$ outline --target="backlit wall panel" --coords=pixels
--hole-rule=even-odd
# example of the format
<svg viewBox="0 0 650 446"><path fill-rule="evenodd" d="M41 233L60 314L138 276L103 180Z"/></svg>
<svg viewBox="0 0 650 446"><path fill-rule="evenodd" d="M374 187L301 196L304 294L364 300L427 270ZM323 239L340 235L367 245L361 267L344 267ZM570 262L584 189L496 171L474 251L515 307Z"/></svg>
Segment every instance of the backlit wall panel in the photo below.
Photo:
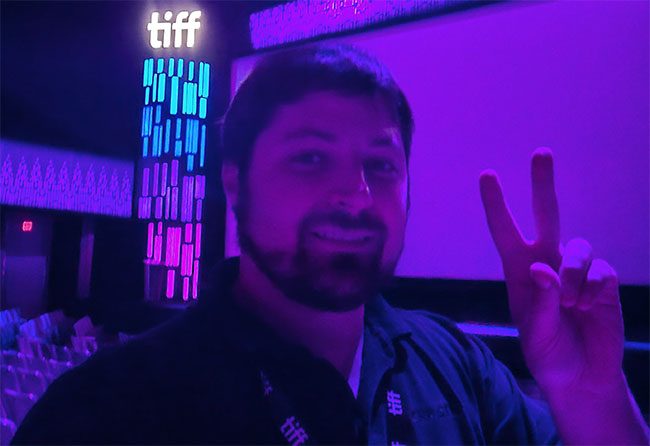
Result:
<svg viewBox="0 0 650 446"><path fill-rule="evenodd" d="M0 204L60 210L124 217L130 217L132 212L133 166L132 162L113 159L8 140L0 140Z"/></svg>
<svg viewBox="0 0 650 446"><path fill-rule="evenodd" d="M166 300L192 301L198 297L198 284L201 247L203 202L205 197L206 120L208 109L210 67L209 63L173 58L149 58L144 61L143 74L143 103L141 132L142 142L137 193L137 206L138 218L148 221L146 258L153 263L161 265L164 269L162 289Z"/></svg>
<svg viewBox="0 0 650 446"><path fill-rule="evenodd" d="M499 174L508 204L525 237L536 238L531 202L530 156L535 147L550 146L555 158L555 176L560 212L562 242L581 236L592 244L594 256L607 260L615 269L622 284L648 285L650 277L649 122L649 2L560 2L509 2L345 37L341 41L361 45L385 63L403 89L414 111L415 129L410 164L411 204L403 252L396 273L406 277L503 280L501 263L488 230L477 184L480 172L491 167ZM238 59L232 66L233 91L254 65L256 57ZM238 254L235 217L229 208L226 232L226 256Z"/></svg>

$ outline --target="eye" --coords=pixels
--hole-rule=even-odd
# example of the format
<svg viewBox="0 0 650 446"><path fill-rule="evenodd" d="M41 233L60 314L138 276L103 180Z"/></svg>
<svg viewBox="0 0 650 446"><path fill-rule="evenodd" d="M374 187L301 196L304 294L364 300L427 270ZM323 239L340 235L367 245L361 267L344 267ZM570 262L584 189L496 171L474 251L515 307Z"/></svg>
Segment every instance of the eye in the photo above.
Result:
<svg viewBox="0 0 650 446"><path fill-rule="evenodd" d="M320 154L316 152L306 152L295 156L291 158L291 162L299 166L306 167L311 167L321 165L324 161L324 157Z"/></svg>
<svg viewBox="0 0 650 446"><path fill-rule="evenodd" d="M368 160L365 164L365 169L372 173L378 174L384 176L391 176L395 175L398 171L395 165L391 160L383 159L374 159Z"/></svg>

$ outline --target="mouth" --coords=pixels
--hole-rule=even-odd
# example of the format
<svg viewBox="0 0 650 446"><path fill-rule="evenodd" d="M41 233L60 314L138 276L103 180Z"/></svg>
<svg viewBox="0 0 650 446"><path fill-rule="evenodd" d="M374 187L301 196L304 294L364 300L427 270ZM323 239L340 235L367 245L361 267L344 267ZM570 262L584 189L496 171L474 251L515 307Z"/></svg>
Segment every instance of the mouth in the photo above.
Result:
<svg viewBox="0 0 650 446"><path fill-rule="evenodd" d="M311 233L316 239L336 246L351 247L364 247L377 238L377 234L374 232L366 230L347 230L335 228L323 228L313 231Z"/></svg>

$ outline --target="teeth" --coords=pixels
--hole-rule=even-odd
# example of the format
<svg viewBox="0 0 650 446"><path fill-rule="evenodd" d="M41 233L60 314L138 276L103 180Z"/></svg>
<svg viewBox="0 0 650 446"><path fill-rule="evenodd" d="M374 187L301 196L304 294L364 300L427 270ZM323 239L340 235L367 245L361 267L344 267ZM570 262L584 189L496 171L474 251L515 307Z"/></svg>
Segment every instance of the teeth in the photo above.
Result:
<svg viewBox="0 0 650 446"><path fill-rule="evenodd" d="M368 240L371 237L366 233L344 232L320 231L316 231L315 234L319 237L325 239L340 241L349 241L356 242Z"/></svg>

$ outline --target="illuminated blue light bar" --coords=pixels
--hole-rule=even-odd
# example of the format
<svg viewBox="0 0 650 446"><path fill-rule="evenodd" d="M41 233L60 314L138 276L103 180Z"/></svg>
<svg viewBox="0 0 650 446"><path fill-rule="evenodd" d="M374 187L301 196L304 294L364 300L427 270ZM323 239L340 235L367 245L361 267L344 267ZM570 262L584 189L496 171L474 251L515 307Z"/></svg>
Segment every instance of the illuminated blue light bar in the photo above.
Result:
<svg viewBox="0 0 650 446"><path fill-rule="evenodd" d="M175 149L174 153L175 157L180 157L182 154L182 141L178 140L176 140L175 143Z"/></svg>
<svg viewBox="0 0 650 446"><path fill-rule="evenodd" d="M155 123L158 124L161 122L161 105L157 105L156 107L155 116Z"/></svg>
<svg viewBox="0 0 650 446"><path fill-rule="evenodd" d="M182 106L182 113L185 114L187 113L187 106L188 98L187 100L188 92L188 83L184 81L183 85L183 89Z"/></svg>
<svg viewBox="0 0 650 446"><path fill-rule="evenodd" d="M146 87L148 84L148 68L149 60L151 59L146 59L144 60L143 75L143 87Z"/></svg>
<svg viewBox="0 0 650 446"><path fill-rule="evenodd" d="M144 136L143 139L143 143L142 154L143 158L146 158L148 155L148 140L149 140L148 136Z"/></svg>
<svg viewBox="0 0 650 446"><path fill-rule="evenodd" d="M185 149L184 151L186 154L191 153L191 139L192 131L191 126L192 126L190 118L186 120L185 133Z"/></svg>
<svg viewBox="0 0 650 446"><path fill-rule="evenodd" d="M187 158L187 170L188 172L192 172L194 167L194 155L189 154Z"/></svg>
<svg viewBox="0 0 650 446"><path fill-rule="evenodd" d="M183 73L184 59L180 58L178 61L178 76L181 77L183 76Z"/></svg>
<svg viewBox="0 0 650 446"><path fill-rule="evenodd" d="M149 104L150 96L150 87L147 86L145 89L145 105L147 105Z"/></svg>
<svg viewBox="0 0 650 446"><path fill-rule="evenodd" d="M203 97L207 98L209 94L209 89L210 69L210 65L209 63L205 63L204 69L203 90Z"/></svg>
<svg viewBox="0 0 650 446"><path fill-rule="evenodd" d="M443 13L463 5L479 7L483 2L472 0L346 0L333 1L295 0L250 15L249 25L252 47L258 49L311 38L318 36L343 32L362 28L391 20L430 13Z"/></svg>
<svg viewBox="0 0 650 446"><path fill-rule="evenodd" d="M173 57L169 59L168 74L169 78L170 77L174 76L174 63L175 61Z"/></svg>
<svg viewBox="0 0 650 446"><path fill-rule="evenodd" d="M158 79L157 81L158 76L159 75L155 74L153 76L152 87L153 85L152 98L152 102L156 102L157 98L157 93Z"/></svg>
<svg viewBox="0 0 650 446"><path fill-rule="evenodd" d="M199 96L202 96L203 85L203 81L204 63L202 62L200 62L199 67L199 75L198 88L198 92Z"/></svg>
<svg viewBox="0 0 650 446"><path fill-rule="evenodd" d="M206 126L204 123L201 127L201 136L200 157L200 168L204 167L205 146L206 134Z"/></svg>
<svg viewBox="0 0 650 446"><path fill-rule="evenodd" d="M191 91L192 91L191 95L192 103L191 114L196 115L197 109L197 85L198 84L195 83L191 84Z"/></svg>
<svg viewBox="0 0 650 446"><path fill-rule="evenodd" d="M158 102L163 102L165 97L165 86L166 76L164 73L160 73L158 81L159 81L158 90Z"/></svg>
<svg viewBox="0 0 650 446"><path fill-rule="evenodd" d="M513 327L509 327L474 323L468 322L470 323L457 323L458 328L465 333L482 336L513 337L518 337L519 333L517 329ZM624 341L624 348L628 350L646 351L650 351L650 343L631 341Z"/></svg>
<svg viewBox="0 0 650 446"><path fill-rule="evenodd" d="M176 139L180 139L181 138L181 134L182 122L181 118L177 118L176 121Z"/></svg>
<svg viewBox="0 0 650 446"><path fill-rule="evenodd" d="M199 117L202 118L206 118L207 112L207 98L206 98L201 97L199 101Z"/></svg>
<svg viewBox="0 0 650 446"><path fill-rule="evenodd" d="M175 76L171 78L170 104L170 114L175 115L178 111L178 88L179 78Z"/></svg>
<svg viewBox="0 0 650 446"><path fill-rule="evenodd" d="M165 153L169 153L170 138L171 128L171 121L170 119L166 119L165 132L165 146L164 151Z"/></svg>
<svg viewBox="0 0 650 446"><path fill-rule="evenodd" d="M157 151L159 135L158 131L159 125L154 125L153 129L152 148L152 156L157 157L158 155Z"/></svg>
<svg viewBox="0 0 650 446"><path fill-rule="evenodd" d="M188 80L191 81L194 79L194 61L190 61L188 65Z"/></svg>
<svg viewBox="0 0 650 446"><path fill-rule="evenodd" d="M509 327L490 325L479 324L469 323L458 323L457 325L464 333L488 336L515 337L519 336L518 330L513 327Z"/></svg>
<svg viewBox="0 0 650 446"><path fill-rule="evenodd" d="M163 130L164 128L161 124L159 127L158 125L158 130L159 134L158 139L157 153L159 157L162 155L163 137Z"/></svg>
<svg viewBox="0 0 650 446"><path fill-rule="evenodd" d="M163 58L159 58L157 61L157 73L162 73L164 70L164 60Z"/></svg>
<svg viewBox="0 0 650 446"><path fill-rule="evenodd" d="M146 134L147 136L151 136L152 132L153 122L153 106L148 106L147 109L147 123Z"/></svg>

